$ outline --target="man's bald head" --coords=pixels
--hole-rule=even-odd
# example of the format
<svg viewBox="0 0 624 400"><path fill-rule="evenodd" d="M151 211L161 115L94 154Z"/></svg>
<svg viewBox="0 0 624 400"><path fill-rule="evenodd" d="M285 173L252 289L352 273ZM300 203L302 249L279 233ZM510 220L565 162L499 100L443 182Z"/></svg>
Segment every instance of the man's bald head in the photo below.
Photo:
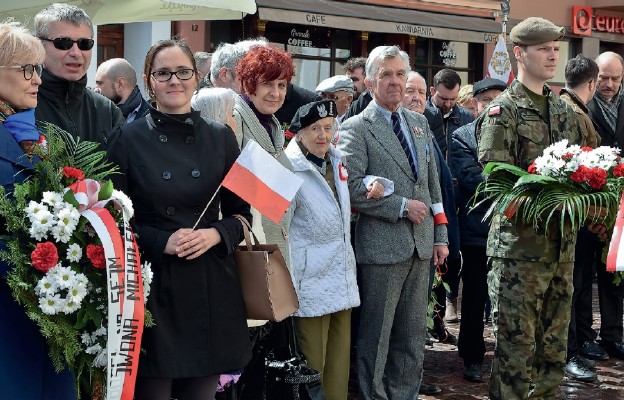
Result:
<svg viewBox="0 0 624 400"><path fill-rule="evenodd" d="M622 78L624 71L624 61L621 55L614 52L603 52L596 59L599 69L596 92L604 99L610 101L612 98L620 93Z"/></svg>
<svg viewBox="0 0 624 400"><path fill-rule="evenodd" d="M95 90L107 97L117 104L121 104L125 102L132 92L137 83L136 73L134 69L127 60L120 58L114 58L101 63L96 72L96 81Z"/></svg>

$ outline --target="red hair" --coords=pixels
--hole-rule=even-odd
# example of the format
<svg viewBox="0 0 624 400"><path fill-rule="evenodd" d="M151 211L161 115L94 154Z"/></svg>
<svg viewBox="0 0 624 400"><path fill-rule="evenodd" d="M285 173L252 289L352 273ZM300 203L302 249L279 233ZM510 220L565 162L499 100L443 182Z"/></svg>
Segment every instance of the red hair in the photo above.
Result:
<svg viewBox="0 0 624 400"><path fill-rule="evenodd" d="M255 94L256 88L259 83L271 81L278 79L285 79L290 82L295 71L292 56L285 51L269 45L253 47L239 60L235 68L236 75L240 78L244 92L251 95Z"/></svg>

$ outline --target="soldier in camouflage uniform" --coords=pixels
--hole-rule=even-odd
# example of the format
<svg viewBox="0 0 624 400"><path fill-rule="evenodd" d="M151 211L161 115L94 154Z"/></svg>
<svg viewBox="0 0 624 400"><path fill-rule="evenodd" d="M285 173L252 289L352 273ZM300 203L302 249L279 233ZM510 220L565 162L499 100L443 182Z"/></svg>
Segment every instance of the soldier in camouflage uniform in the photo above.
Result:
<svg viewBox="0 0 624 400"><path fill-rule="evenodd" d="M488 267L488 288L491 299L496 340L489 394L492 400L533 399L554 399L558 386L563 379L566 362L567 332L570 315L572 288L572 277L576 232L560 231L558 221L552 223L546 235L543 228L537 231L528 225L514 224L501 215L495 215L492 220L487 243ZM495 99L484 112L477 124L480 162L505 162L526 169L551 144L566 138L572 144L581 144L582 135L575 113L556 96L544 82L554 77L559 54L559 40L564 34L564 29L545 19L532 17L515 26L509 34L514 46L513 51L518 63L518 75L509 88Z"/></svg>

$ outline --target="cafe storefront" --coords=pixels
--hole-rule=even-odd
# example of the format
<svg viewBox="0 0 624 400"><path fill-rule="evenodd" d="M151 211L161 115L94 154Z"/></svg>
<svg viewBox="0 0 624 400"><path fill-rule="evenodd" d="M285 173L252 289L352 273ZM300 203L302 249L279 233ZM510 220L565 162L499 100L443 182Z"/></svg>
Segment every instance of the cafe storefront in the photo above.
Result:
<svg viewBox="0 0 624 400"><path fill-rule="evenodd" d="M413 69L420 72L430 83L435 73L445 67L455 69L466 83L482 79L485 65L485 45L494 43L502 26L492 18L436 13L404 8L375 6L350 2L295 0L257 0L258 14L247 17L247 27L251 32L251 36L265 36L271 42L292 53L295 60L297 74L294 78L295 83L306 88L313 90L320 81L330 76L343 73L342 64L351 57L366 56L377 45L395 44L409 54Z"/></svg>

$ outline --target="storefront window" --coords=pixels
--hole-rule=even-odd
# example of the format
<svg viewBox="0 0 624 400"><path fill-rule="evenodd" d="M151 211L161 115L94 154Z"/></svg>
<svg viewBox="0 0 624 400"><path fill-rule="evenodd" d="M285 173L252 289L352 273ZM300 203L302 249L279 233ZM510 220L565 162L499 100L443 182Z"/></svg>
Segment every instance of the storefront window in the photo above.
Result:
<svg viewBox="0 0 624 400"><path fill-rule="evenodd" d="M310 90L314 90L319 82L331 76L343 73L342 66L351 55L351 31L320 28L312 26L292 25L274 22L268 22L266 30L266 36L273 44L281 47L293 55L296 69L296 74L291 82Z"/></svg>
<svg viewBox="0 0 624 400"><path fill-rule="evenodd" d="M556 70L555 77L549 81L555 83L560 83L565 84L565 69L567 62L570 58L570 42L562 40L559 43L559 59Z"/></svg>
<svg viewBox="0 0 624 400"><path fill-rule="evenodd" d="M460 76L462 80L462 84L472 83L483 78L483 45L471 43L417 38L415 45L415 55L412 68L422 74L426 79L428 84L431 85L435 73L444 68L450 68L456 71Z"/></svg>

